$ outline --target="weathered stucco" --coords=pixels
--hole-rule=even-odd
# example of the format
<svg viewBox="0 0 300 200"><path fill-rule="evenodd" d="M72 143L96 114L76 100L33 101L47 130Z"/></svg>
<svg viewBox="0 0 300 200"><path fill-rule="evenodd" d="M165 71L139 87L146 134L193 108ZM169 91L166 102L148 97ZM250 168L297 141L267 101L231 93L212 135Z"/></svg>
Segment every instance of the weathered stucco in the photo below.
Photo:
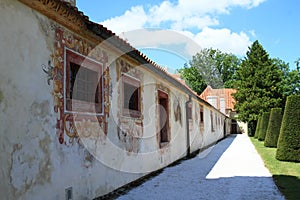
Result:
<svg viewBox="0 0 300 200"><path fill-rule="evenodd" d="M28 7L16 0L0 0L0 45L0 64L1 68L0 79L0 137L0 156L1 160L0 173L0 193L2 199L65 199L65 189L72 187L74 199L90 199L103 195L139 178L148 173L166 166L187 154L187 144L188 140L186 127L190 124L189 143L191 147L191 151L195 151L215 142L224 136L223 127L225 116L204 103L192 98L193 116L191 121L187 123L186 114L186 104L189 100L189 95L146 67L142 66L135 60L106 45L102 45L80 35ZM67 48L102 63L104 67L103 93L104 97L104 107L103 114L97 116L67 112L65 108L65 48ZM141 119L132 119L121 115L120 76L123 73L136 77L141 81ZM158 138L159 127L158 116L158 90L168 93L168 106L170 138L170 142L161 149ZM210 114L211 110L216 116L215 132L211 132ZM204 124L200 126L200 104L204 107Z"/></svg>
<svg viewBox="0 0 300 200"><path fill-rule="evenodd" d="M49 59L51 48L45 48L47 39L43 32L40 31L41 19L47 21L46 18L40 15L38 19L36 14L16 1L3 0L0 5L1 13L1 20L0 24L1 30L0 42L1 44L0 55L1 65L0 84L3 97L1 101L1 106L2 110L0 118L1 134L1 175L0 192L4 199L14 199L23 197L32 190L35 185L42 185L51 181L51 172L53 167L51 161L50 146L53 146L51 135L52 130L54 130L53 117L50 106L52 100L49 87L46 83L42 72L40 66Z"/></svg>

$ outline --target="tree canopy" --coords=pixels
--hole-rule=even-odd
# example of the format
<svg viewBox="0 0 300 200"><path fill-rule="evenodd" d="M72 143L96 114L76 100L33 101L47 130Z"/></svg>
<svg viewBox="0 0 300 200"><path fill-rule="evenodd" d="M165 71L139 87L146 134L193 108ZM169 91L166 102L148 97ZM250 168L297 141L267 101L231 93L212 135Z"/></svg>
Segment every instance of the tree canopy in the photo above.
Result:
<svg viewBox="0 0 300 200"><path fill-rule="evenodd" d="M235 79L234 75L241 61L238 57L232 54L224 53L219 50L211 49L203 49L198 53L192 57L192 59L189 63L190 66L186 65L182 69L178 70L182 77L191 88L199 94L205 89L208 84L214 88L222 88L226 87L227 88L232 87Z"/></svg>
<svg viewBox="0 0 300 200"><path fill-rule="evenodd" d="M291 95L300 94L300 57L295 63L297 68L291 71L288 64L278 58L270 58L268 53L257 40L248 49L245 58L241 60L236 56L232 54L224 53L219 50L211 49L203 49L192 58L189 63L190 67L186 64L179 72L181 76L191 88L199 94L209 85L215 88L234 88L238 90L233 96L236 101L235 108L238 114L238 119L245 122L249 122L249 126L254 132L258 118L265 112L269 112L273 108L278 107L283 109L286 101L287 97Z"/></svg>
<svg viewBox="0 0 300 200"><path fill-rule="evenodd" d="M258 41L255 41L249 49L246 56L237 72L236 77L237 79L234 84L237 91L234 95L237 102L235 106L236 109L239 114L239 119L246 122L255 121L258 119L258 116L274 107L280 107L284 98L282 94L282 87L281 85L284 75L280 67L288 67L283 63L276 59L270 59L267 52Z"/></svg>

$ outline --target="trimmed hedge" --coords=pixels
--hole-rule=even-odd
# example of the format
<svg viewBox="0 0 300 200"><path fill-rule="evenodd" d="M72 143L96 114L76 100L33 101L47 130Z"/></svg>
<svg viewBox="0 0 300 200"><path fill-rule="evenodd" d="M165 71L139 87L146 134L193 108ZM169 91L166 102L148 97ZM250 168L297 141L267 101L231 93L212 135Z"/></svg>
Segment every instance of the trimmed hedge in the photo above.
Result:
<svg viewBox="0 0 300 200"><path fill-rule="evenodd" d="M286 102L284 114L282 119L282 123L279 137L277 147L276 157L278 160L287 161L300 162L300 95L294 95L288 97Z"/></svg>
<svg viewBox="0 0 300 200"><path fill-rule="evenodd" d="M269 147L277 147L278 138L279 136L282 119L282 109L280 108L272 108L271 111L268 126L265 139L264 142L264 146Z"/></svg>
<svg viewBox="0 0 300 200"><path fill-rule="evenodd" d="M263 113L261 121L259 133L258 138L258 140L263 141L265 140L266 133L268 126L269 119L270 113L271 112L266 112L264 113Z"/></svg>
<svg viewBox="0 0 300 200"><path fill-rule="evenodd" d="M260 126L261 122L261 118L260 116L257 122L256 129L254 137L255 138L257 139L259 134Z"/></svg>

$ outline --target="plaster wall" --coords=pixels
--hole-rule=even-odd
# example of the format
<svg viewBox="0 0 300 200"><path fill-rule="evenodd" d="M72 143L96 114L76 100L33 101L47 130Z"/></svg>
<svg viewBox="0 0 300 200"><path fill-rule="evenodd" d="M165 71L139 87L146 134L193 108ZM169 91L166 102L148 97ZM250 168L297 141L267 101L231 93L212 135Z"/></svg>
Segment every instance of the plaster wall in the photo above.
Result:
<svg viewBox="0 0 300 200"><path fill-rule="evenodd" d="M6 199L65 199L65 189L72 186L74 199L90 199L104 194L141 176L140 174L131 174L118 171L106 166L94 158L83 146L82 141L65 137L66 142L60 145L56 132L57 120L60 114L54 112L53 89L53 82L47 83L48 75L42 69L48 70L48 60L53 67L52 56L54 54L55 28L57 24L15 0L2 0L0 4L0 33L0 64L1 68L0 81L1 100L0 105L1 112L0 119L0 155L1 159L0 174L0 188L1 198Z"/></svg>
<svg viewBox="0 0 300 200"><path fill-rule="evenodd" d="M63 73L64 53L60 45L79 51L84 54L87 48L98 45L83 39L78 35L15 0L1 0L0 5L0 45L0 64L1 68L0 79L0 154L1 158L0 175L0 193L2 199L65 199L65 189L72 187L73 193L73 199L91 199L105 194L150 172L164 167L186 155L187 145L187 135L186 104L189 96L157 75L128 58L105 46L97 48L95 55L107 56L107 71L105 75L105 99L104 116L99 117L101 122L83 116L72 125L85 134L74 137L66 133L66 129L72 130L66 124L68 115L64 112L63 105L64 101L63 86L64 74L57 73L53 80L53 68L60 68ZM142 118L138 120L129 119L120 115L120 59L130 66L134 74L140 74L142 87ZM203 131L199 126L200 122L199 103L193 99L193 111L192 128L190 134L190 142L192 151L202 148L215 142L223 136L223 130L222 123L216 126L215 132L211 132L210 119L210 107L204 106L204 120ZM160 148L157 136L159 131L158 120L157 96L158 90L164 91L169 97L168 105L170 141L164 148ZM222 121L224 116L218 113L218 118ZM125 131L120 131L123 127Z"/></svg>

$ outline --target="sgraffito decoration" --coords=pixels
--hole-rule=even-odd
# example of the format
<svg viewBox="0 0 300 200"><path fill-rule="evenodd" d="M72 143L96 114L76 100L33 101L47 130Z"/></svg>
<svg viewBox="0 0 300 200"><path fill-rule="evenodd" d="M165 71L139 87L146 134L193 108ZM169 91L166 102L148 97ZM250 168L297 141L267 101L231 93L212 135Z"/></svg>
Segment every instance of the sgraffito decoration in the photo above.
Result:
<svg viewBox="0 0 300 200"><path fill-rule="evenodd" d="M140 109L141 115L137 118L132 118L127 116L123 116L122 111L122 97L123 96L119 95L118 102L119 107L118 108L118 138L121 143L128 154L134 153L138 153L140 148L141 140L143 133L143 98L141 94L140 101ZM137 68L139 67L134 67L126 62L120 58L116 62L117 77L117 81L120 83L118 89L118 93L121 94L121 89L122 85L121 76L124 74L128 75L137 79L140 81L140 90L143 95L143 87L144 89L143 82L144 82L143 77L144 75L142 71Z"/></svg>
<svg viewBox="0 0 300 200"><path fill-rule="evenodd" d="M176 98L175 98L173 103L174 117L176 122L180 122L179 123L182 127L182 113L180 103L180 101L178 97Z"/></svg>
<svg viewBox="0 0 300 200"><path fill-rule="evenodd" d="M51 60L49 60L48 63L47 67L45 64L42 64L42 69L47 75L47 84L50 85L50 81L53 81L54 74L54 70L53 70L54 68L51 64Z"/></svg>
<svg viewBox="0 0 300 200"><path fill-rule="evenodd" d="M89 137L93 136L99 138L102 132L106 136L108 127L107 121L107 117L109 117L109 111L110 107L109 100L109 87L110 81L109 77L108 56L104 50L72 33L60 27L55 29L55 51L53 57L54 66L51 70L53 81L53 86L54 110L57 114L57 121L56 128L58 139L60 144L66 143L64 135L67 135L71 144L74 138L82 137ZM104 96L103 101L104 106L103 115L87 115L84 113L74 113L66 112L64 108L66 103L64 100L65 74L65 48L70 49L103 64L103 72L102 76L103 80L103 87L102 95ZM46 67L46 72L50 72Z"/></svg>

